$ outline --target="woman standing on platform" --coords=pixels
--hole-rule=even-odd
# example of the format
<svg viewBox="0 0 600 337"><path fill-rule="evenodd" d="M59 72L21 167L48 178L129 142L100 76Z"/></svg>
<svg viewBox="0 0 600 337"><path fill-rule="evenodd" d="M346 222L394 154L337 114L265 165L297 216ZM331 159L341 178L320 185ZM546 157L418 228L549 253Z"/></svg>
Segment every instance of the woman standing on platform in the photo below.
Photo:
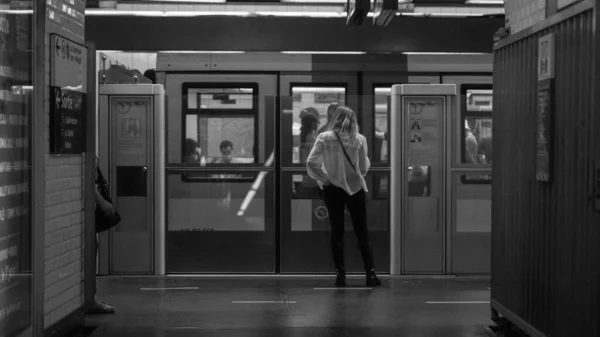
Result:
<svg viewBox="0 0 600 337"><path fill-rule="evenodd" d="M331 236L331 243L337 276L335 284L341 287L346 286L343 242L345 209L347 208L351 216L354 228L359 244L366 273L366 283L369 287L382 285L375 273L371 244L369 239L366 216L367 210L366 198L367 186L365 177L371 164L368 158L366 138L360 134L355 113L347 107L338 107L326 130L318 136L307 160L307 168L309 176L318 181L323 188L332 231Z"/></svg>

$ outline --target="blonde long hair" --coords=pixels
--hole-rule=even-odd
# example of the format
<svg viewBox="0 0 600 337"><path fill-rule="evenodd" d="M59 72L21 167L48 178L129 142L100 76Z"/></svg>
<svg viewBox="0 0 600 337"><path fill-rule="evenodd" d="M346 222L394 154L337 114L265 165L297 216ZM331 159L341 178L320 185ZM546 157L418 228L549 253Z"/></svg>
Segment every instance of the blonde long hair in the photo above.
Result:
<svg viewBox="0 0 600 337"><path fill-rule="evenodd" d="M351 109L345 106L339 106L336 110L334 115L327 125L327 131L331 131L350 134L351 138L355 139L359 132L359 128L355 112Z"/></svg>

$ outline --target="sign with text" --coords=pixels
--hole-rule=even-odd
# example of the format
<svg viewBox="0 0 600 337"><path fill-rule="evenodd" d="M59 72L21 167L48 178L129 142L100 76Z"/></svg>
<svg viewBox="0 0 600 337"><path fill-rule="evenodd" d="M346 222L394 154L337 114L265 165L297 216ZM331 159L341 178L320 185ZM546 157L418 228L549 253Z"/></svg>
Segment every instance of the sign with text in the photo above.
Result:
<svg viewBox="0 0 600 337"><path fill-rule="evenodd" d="M555 38L554 34L549 34L538 38L538 53L537 57L538 69L537 111L536 136L536 177L538 181L550 182L552 173L552 157L553 123L554 93L553 83L555 76L555 53L554 46Z"/></svg>
<svg viewBox="0 0 600 337"><path fill-rule="evenodd" d="M46 10L48 27L50 32L62 33L62 35L71 36L82 42L85 40L85 15L86 1L82 0L46 0Z"/></svg>
<svg viewBox="0 0 600 337"><path fill-rule="evenodd" d="M51 86L50 133L50 152L53 154L79 154L86 151L86 137L85 133L86 127L86 113L85 94L81 92L75 91L54 86Z"/></svg>
<svg viewBox="0 0 600 337"><path fill-rule="evenodd" d="M58 87L74 91L85 93L87 92L87 48L81 45L71 41L58 35L52 34L51 39L51 86Z"/></svg>
<svg viewBox="0 0 600 337"><path fill-rule="evenodd" d="M554 34L548 34L538 39L538 81L540 81L555 78L555 72L554 63L555 59L554 54Z"/></svg>
<svg viewBox="0 0 600 337"><path fill-rule="evenodd" d="M538 82L537 99L537 109L536 152L536 176L538 181L550 182L552 177L552 162L553 158L552 154L553 126L553 112L554 106L553 81L550 79Z"/></svg>

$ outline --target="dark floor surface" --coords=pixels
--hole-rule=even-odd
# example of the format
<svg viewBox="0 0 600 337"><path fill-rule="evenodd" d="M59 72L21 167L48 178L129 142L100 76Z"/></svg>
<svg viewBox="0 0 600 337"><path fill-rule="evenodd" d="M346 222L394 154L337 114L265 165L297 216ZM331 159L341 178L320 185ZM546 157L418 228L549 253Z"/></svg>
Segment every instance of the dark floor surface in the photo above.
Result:
<svg viewBox="0 0 600 337"><path fill-rule="evenodd" d="M444 337L488 337L487 327L491 325L489 278L414 279L383 277L383 288L364 289L364 278L352 277L348 280L349 288L344 290L332 289L333 277L252 277L240 276L233 278L192 278L178 277L156 278L98 279L99 298L117 308L117 314L87 316L86 325L94 329L90 337L125 337L146 336L150 337L229 336L363 336Z"/></svg>

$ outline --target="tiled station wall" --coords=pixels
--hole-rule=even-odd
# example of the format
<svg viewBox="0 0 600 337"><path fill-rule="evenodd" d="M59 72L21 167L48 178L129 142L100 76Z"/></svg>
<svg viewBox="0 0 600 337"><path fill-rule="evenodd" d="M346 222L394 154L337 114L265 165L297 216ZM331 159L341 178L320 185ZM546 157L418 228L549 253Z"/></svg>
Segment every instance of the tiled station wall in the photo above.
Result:
<svg viewBox="0 0 600 337"><path fill-rule="evenodd" d="M58 23L47 20L45 37L46 51L46 83L45 87L46 139L45 177L46 185L45 218L45 281L44 304L44 327L47 328L58 322L83 306L83 252L84 188L83 184L84 162L82 155L56 155L50 154L49 130L50 116L50 81L51 71L50 48L51 34L56 33L80 44L85 44L83 27L78 32L66 32Z"/></svg>

